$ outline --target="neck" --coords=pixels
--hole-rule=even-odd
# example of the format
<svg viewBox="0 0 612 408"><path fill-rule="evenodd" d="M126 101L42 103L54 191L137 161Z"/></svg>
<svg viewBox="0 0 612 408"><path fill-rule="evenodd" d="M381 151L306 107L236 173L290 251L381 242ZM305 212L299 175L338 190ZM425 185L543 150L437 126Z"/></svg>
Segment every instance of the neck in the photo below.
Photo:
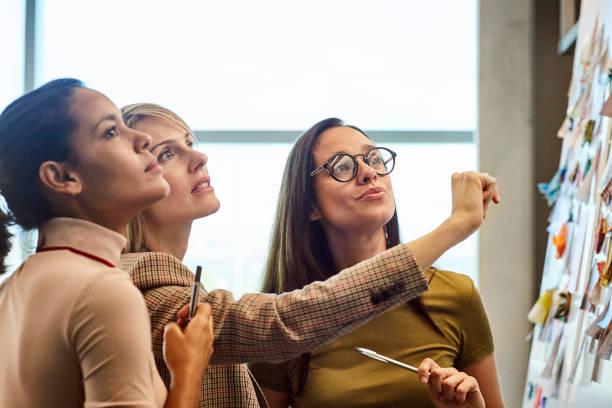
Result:
<svg viewBox="0 0 612 408"><path fill-rule="evenodd" d="M386 250L387 246L384 230L380 228L373 231L356 233L353 231L343 231L328 229L325 231L333 260L335 266L338 271L352 266L362 261L370 258Z"/></svg>
<svg viewBox="0 0 612 408"><path fill-rule="evenodd" d="M147 221L146 227L145 238L146 245L149 250L156 252L162 252L170 254L182 261L185 255L188 245L188 241L191 229L192 221L181 223L176 223L171 225L167 224L158 224Z"/></svg>
<svg viewBox="0 0 612 408"><path fill-rule="evenodd" d="M88 205L89 204L73 197L67 197L65 195L52 195L49 202L55 217L65 217L81 219L95 223L120 234L125 235L125 231L126 227L130 221L138 212L130 212L129 210L121 211L114 210L100 211L99 207Z"/></svg>
<svg viewBox="0 0 612 408"><path fill-rule="evenodd" d="M106 217L103 215L92 216L90 213L82 211L78 211L74 212L64 213L59 213L55 216L75 218L92 222L104 227L115 232L125 235L125 231L126 227L130 220L130 215L120 216L118 215Z"/></svg>

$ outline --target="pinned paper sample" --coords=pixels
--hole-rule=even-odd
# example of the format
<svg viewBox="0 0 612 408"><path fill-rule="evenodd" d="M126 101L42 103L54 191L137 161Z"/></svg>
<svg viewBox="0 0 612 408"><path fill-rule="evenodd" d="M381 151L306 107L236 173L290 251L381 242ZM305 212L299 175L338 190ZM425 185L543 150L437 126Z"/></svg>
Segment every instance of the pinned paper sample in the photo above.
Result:
<svg viewBox="0 0 612 408"><path fill-rule="evenodd" d="M600 110L600 115L610 117L612 117L612 92L611 92L608 98L603 105L601 111Z"/></svg>
<svg viewBox="0 0 612 408"><path fill-rule="evenodd" d="M573 120L571 117L566 117L561 126L557 132L557 136L560 138L563 138L572 130Z"/></svg>
<svg viewBox="0 0 612 408"><path fill-rule="evenodd" d="M585 112L589 106L591 101L591 88L590 84L583 86L582 92L576 104L570 111L570 116L577 117L585 117Z"/></svg>
<svg viewBox="0 0 612 408"><path fill-rule="evenodd" d="M587 41L583 47L581 54L581 61L583 66L589 63L593 54L593 48L594 50L597 34L598 22L599 16L597 15L594 23L592 32Z"/></svg>
<svg viewBox="0 0 612 408"><path fill-rule="evenodd" d="M556 337L545 366L540 376L546 379L551 379L553 373L553 369L556 361L558 357L560 349L560 345L563 337L563 327Z"/></svg>
<svg viewBox="0 0 612 408"><path fill-rule="evenodd" d="M609 62L609 52L608 43L607 39L606 39L604 47L605 47L604 51L601 54L599 59L598 64L600 71L599 71L601 75L608 72Z"/></svg>
<svg viewBox="0 0 612 408"><path fill-rule="evenodd" d="M590 159L586 166L584 179L580 185L576 193L575 198L587 204L590 198L592 185L594 177L595 171L591 171L591 166Z"/></svg>
<svg viewBox="0 0 612 408"><path fill-rule="evenodd" d="M567 380L570 384L574 382L576 372L578 368L579 361L584 358L584 355L586 351L586 349L585 345L587 341L587 336L583 336L582 339L581 345L577 354L571 366L568 378Z"/></svg>
<svg viewBox="0 0 612 408"><path fill-rule="evenodd" d="M530 322L534 324L541 325L545 323L547 317L551 307L553 298L554 288L546 291L541 295L528 313L527 318Z"/></svg>
<svg viewBox="0 0 612 408"><path fill-rule="evenodd" d="M598 349L597 356L601 359L610 360L612 353L612 331L609 326L608 327L604 334L601 344Z"/></svg>
<svg viewBox="0 0 612 408"><path fill-rule="evenodd" d="M565 251L566 246L567 242L568 228L568 223L563 223L560 230L558 234L552 237L552 241L556 248L556 258L558 259L562 257Z"/></svg>
<svg viewBox="0 0 612 408"><path fill-rule="evenodd" d="M611 201L612 201L612 180L609 180L608 182L601 193L602 201L606 206L609 206Z"/></svg>
<svg viewBox="0 0 612 408"><path fill-rule="evenodd" d="M599 303L599 291L596 289L599 288L599 280L601 275L597 267L593 267L584 293L583 301L581 305L581 309L588 311L594 311L594 305Z"/></svg>
<svg viewBox="0 0 612 408"><path fill-rule="evenodd" d="M582 137L584 130L585 120L579 119L574 125L570 133L567 138L568 148L573 148L577 147L582 139Z"/></svg>
<svg viewBox="0 0 612 408"><path fill-rule="evenodd" d="M535 401L534 404L534 408L541 408L543 407L542 402L542 396L543 388L540 386L538 386L536 393Z"/></svg>
<svg viewBox="0 0 612 408"><path fill-rule="evenodd" d="M554 314L554 318L559 320L563 322L566 322L569 315L570 308L571 302L571 292L561 292L558 296L555 310Z"/></svg>
<svg viewBox="0 0 612 408"><path fill-rule="evenodd" d="M600 283L602 287L608 287L612 278L612 245L609 245L607 254L607 258L605 268L602 272L601 279L601 283Z"/></svg>
<svg viewBox="0 0 612 408"><path fill-rule="evenodd" d="M599 338L609 323L609 318L607 317L612 311L609 307L609 302L601 313L597 316L595 320L588 326L585 332L586 335L595 339ZM599 323L603 321L607 321L603 327Z"/></svg>
<svg viewBox="0 0 612 408"><path fill-rule="evenodd" d="M607 232L609 231L606 219L604 217L600 217L598 225L596 231L595 241L594 245L596 252L597 253L601 252L602 246Z"/></svg>
<svg viewBox="0 0 612 408"><path fill-rule="evenodd" d="M583 138L584 142L592 142L593 137L593 133L595 125L595 120L590 119L586 122Z"/></svg>
<svg viewBox="0 0 612 408"><path fill-rule="evenodd" d="M576 182L576 181L579 177L580 173L580 163L578 162L576 162L576 164L573 169L570 173L568 177L568 179L572 184Z"/></svg>
<svg viewBox="0 0 612 408"><path fill-rule="evenodd" d="M565 174L565 168L560 168L555 174L552 178L549 183L538 183L538 188L540 192L545 196L547 200L547 204L550 206L557 200L559 193L560 188Z"/></svg>
<svg viewBox="0 0 612 408"><path fill-rule="evenodd" d="M583 363L583 369L581 379L579 383L582 385L589 385L591 381L595 360L595 353L587 351L584 356ZM591 348L596 347L598 343L597 339L590 339Z"/></svg>

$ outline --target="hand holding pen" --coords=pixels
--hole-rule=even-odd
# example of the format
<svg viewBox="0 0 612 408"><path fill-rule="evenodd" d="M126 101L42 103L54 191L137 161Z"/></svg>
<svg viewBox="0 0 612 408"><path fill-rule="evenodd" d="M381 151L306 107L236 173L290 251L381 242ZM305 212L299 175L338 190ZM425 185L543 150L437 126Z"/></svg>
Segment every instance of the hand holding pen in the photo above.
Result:
<svg viewBox="0 0 612 408"><path fill-rule="evenodd" d="M418 373L420 382L428 384L428 390L430 399L436 408L485 408L485 402L476 379L452 367L446 368L442 368L436 363L432 359L426 358L422 362L418 369Z"/></svg>
<svg viewBox="0 0 612 408"><path fill-rule="evenodd" d="M448 368L442 368L431 359L427 358L423 360L418 368L390 358L365 348L357 347L356 351L366 356L384 363L392 365L412 372L417 374L421 383L428 385L428 391L430 399L436 408L484 408L485 404L476 379L452 367Z"/></svg>
<svg viewBox="0 0 612 408"><path fill-rule="evenodd" d="M201 378L205 371L213 352L213 346L214 336L212 315L210 305L203 303L199 303L196 308L196 312L193 318L187 323L185 328L181 329L178 324L173 322L166 325L164 333L164 359L172 377L171 386L181 390L178 396L174 393L169 394L166 406L173 405L169 403L171 397L179 398L183 401L190 401L186 406L199 406L201 394ZM186 317L188 312L188 304L183 309Z"/></svg>

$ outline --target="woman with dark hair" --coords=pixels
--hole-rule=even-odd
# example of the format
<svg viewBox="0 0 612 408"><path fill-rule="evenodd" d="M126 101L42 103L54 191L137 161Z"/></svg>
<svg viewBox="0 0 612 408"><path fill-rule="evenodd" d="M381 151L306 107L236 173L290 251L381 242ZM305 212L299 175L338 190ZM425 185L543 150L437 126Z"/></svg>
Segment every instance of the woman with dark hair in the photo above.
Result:
<svg viewBox="0 0 612 408"><path fill-rule="evenodd" d="M16 224L27 230L38 228L38 249L0 287L0 385L0 407L161 407L194 407L199 399L200 378L212 353L212 331L209 307L202 305L183 333L175 322L166 326L165 350L173 381L168 393L156 370L151 349L150 326L143 298L122 271L114 267L126 242L122 234L129 220L144 208L165 197L169 188L154 157L149 153L150 136L126 127L118 110L109 99L74 79L60 79L48 83L14 101L0 114L0 190L6 201L9 213L1 213L2 260L9 250L7 225Z"/></svg>
<svg viewBox="0 0 612 408"><path fill-rule="evenodd" d="M402 244L352 265L324 281L313 283L284 294L248 294L236 301L228 290L214 290L203 295L201 300L211 305L215 332L215 352L202 382L201 407L258 407L267 405L258 387L244 363L256 361L280 361L296 357L341 336L392 307L416 297L427 288L426 280L421 271L426 268L446 250L467 237L480 226L488 203L497 195L496 179L484 174L468 173L453 178L453 214L437 229L425 236L407 244ZM206 166L208 157L194 149L195 137L185 122L173 112L154 104L135 104L122 108L122 114L127 125L152 136L151 150L164 170L163 175L171 187L170 196L148 208L132 221L128 230L128 252L121 256L121 266L145 295L152 323L153 347L158 368L165 380L169 381L161 350L161 329L189 300L193 274L182 262L186 250L193 221L217 212L219 205ZM453 373L446 372L439 378L446 378Z"/></svg>
<svg viewBox="0 0 612 408"><path fill-rule="evenodd" d="M429 400L428 389L421 384L417 376L363 357L354 351L354 347L365 347L409 364L418 365L427 356L443 367L455 367L476 378L488 407L503 407L493 353L493 343L488 321L477 290L467 276L430 268L426 274L431 289L418 297L376 318L349 334L311 353L281 364L254 364L250 366L272 407L308 407L415 406L422 407L441 404L437 399ZM288 157L282 181L262 292L280 293L300 288L312 282L327 279L343 269L400 245L398 220L389 173L394 169L396 154L385 147L378 147L358 128L346 125L340 119L330 118L315 124L298 139Z"/></svg>

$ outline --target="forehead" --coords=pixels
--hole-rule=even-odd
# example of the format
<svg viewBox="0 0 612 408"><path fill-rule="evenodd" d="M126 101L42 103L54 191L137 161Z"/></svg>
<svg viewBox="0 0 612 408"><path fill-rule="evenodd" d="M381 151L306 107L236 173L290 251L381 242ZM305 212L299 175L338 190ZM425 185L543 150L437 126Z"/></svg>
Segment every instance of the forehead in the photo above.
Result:
<svg viewBox="0 0 612 408"><path fill-rule="evenodd" d="M357 130L349 127L333 127L321 133L314 147L313 152L315 158L322 158L326 159L332 155L339 152L344 152L354 154L365 152L369 146L374 146L373 142L363 134Z"/></svg>
<svg viewBox="0 0 612 408"><path fill-rule="evenodd" d="M188 131L179 126L171 120L165 118L152 116L149 116L137 121L134 126L135 129L149 134L152 139L152 144L154 144L158 141L170 139L183 142L186 137L190 136Z"/></svg>
<svg viewBox="0 0 612 408"><path fill-rule="evenodd" d="M102 118L114 114L119 117L118 110L114 104L107 97L101 93L91 89L78 87L74 89L71 97L70 110L71 114L76 118L79 128L87 127L92 132L94 127Z"/></svg>

